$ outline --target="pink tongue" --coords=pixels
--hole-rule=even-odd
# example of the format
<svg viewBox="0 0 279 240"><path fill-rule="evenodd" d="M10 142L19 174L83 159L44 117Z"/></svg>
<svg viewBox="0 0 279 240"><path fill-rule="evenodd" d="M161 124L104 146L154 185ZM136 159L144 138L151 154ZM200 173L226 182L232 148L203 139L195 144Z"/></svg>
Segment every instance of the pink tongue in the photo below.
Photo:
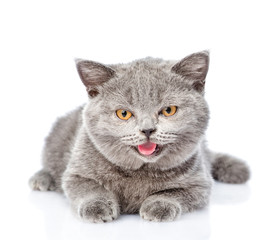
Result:
<svg viewBox="0 0 279 240"><path fill-rule="evenodd" d="M153 154L156 148L157 144L151 142L147 142L147 143L139 145L138 144L138 149L140 153L147 156Z"/></svg>

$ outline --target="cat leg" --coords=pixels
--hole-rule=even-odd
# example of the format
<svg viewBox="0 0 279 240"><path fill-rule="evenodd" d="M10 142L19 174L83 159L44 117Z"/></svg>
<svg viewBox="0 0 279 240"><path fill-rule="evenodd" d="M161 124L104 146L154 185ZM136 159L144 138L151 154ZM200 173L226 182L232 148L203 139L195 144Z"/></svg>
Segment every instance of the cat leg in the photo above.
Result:
<svg viewBox="0 0 279 240"><path fill-rule="evenodd" d="M112 221L118 217L120 213L120 209L117 198L113 193L107 190L92 179L84 178L77 175L65 174L63 181L63 188L66 195L69 200L74 211L77 216L85 221L97 223L106 222Z"/></svg>
<svg viewBox="0 0 279 240"><path fill-rule="evenodd" d="M143 202L139 212L141 217L146 220L158 222L172 221L179 217L181 213L188 212L201 208L208 204L211 189L211 185L209 186L204 185L204 186L195 185L190 187L186 189L170 189L156 193L150 196Z"/></svg>
<svg viewBox="0 0 279 240"><path fill-rule="evenodd" d="M43 169L38 172L34 174L35 175L31 177L29 181L29 186L30 186L32 190L45 191L56 191L55 182L53 178L47 170L45 170Z"/></svg>
<svg viewBox="0 0 279 240"><path fill-rule="evenodd" d="M250 172L249 168L245 162L241 161L241 160L229 155L220 153L212 153L211 156L211 172L214 179L221 182L230 183L245 183L250 177Z"/></svg>

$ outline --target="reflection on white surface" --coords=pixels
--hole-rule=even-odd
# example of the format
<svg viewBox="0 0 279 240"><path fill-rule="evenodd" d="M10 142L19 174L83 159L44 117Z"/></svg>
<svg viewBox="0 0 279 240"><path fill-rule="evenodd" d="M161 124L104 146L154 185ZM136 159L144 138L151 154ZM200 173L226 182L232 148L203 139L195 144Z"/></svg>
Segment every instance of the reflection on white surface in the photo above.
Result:
<svg viewBox="0 0 279 240"><path fill-rule="evenodd" d="M82 239L124 239L149 239L151 236L156 239L170 239L171 236L180 239L185 238L185 235L191 238L202 239L210 237L210 231L209 210L205 209L188 214L183 215L181 218L174 222L166 223L155 223L142 220L139 215L121 215L118 219L111 223L99 224L86 223L75 218L70 209L65 198L55 193L44 193L32 192L29 197L31 203L41 210L41 211L44 216L44 221L46 234L49 239L76 239L82 236Z"/></svg>
<svg viewBox="0 0 279 240"><path fill-rule="evenodd" d="M249 199L250 193L249 185L232 185L216 183L213 192L210 206L204 209L195 212L182 215L179 219L174 222L166 223L155 223L142 220L139 215L121 215L118 219L111 223L99 224L85 223L74 217L68 205L67 199L61 194L50 192L30 192L29 199L30 207L39 209L44 218L43 222L47 239L77 239L81 237L85 239L150 239L151 236L154 239L209 239L211 235L211 223L210 219L215 219L211 216L211 206L217 205L235 204L233 205L241 204ZM36 221L34 218L32 221Z"/></svg>
<svg viewBox="0 0 279 240"><path fill-rule="evenodd" d="M248 184L243 184L239 185L235 184L227 184L216 182L215 182L213 191L211 197L211 204L215 205L222 204L239 204L244 202L248 200L250 196L250 188Z"/></svg>

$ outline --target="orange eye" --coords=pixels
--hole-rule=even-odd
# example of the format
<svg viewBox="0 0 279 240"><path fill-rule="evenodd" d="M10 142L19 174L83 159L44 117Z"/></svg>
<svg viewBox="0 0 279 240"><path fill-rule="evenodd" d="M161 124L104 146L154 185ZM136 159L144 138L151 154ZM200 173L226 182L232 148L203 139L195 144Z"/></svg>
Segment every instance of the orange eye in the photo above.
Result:
<svg viewBox="0 0 279 240"><path fill-rule="evenodd" d="M116 115L122 120L128 120L132 115L133 114L129 111L121 109L120 109L116 111Z"/></svg>
<svg viewBox="0 0 279 240"><path fill-rule="evenodd" d="M175 114L177 110L177 107L175 106L171 106L167 107L162 110L162 114L167 117L171 116Z"/></svg>

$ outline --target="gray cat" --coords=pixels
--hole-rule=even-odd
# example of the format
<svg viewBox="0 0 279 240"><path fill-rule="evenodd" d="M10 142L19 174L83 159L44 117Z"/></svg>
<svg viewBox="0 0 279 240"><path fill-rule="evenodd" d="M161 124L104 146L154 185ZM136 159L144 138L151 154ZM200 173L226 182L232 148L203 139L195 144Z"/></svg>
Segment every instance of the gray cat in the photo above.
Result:
<svg viewBox="0 0 279 240"><path fill-rule="evenodd" d="M77 67L81 80L87 89L89 100L87 104L58 119L46 141L43 156L43 169L35 174L29 181L31 188L35 190L45 191L49 190L63 192L69 200L74 211L81 219L92 222L107 222L117 218L120 213L139 213L142 218L151 221L171 221L175 219L182 213L189 212L208 205L213 179L228 183L245 183L249 178L249 169L245 163L231 156L213 153L208 150L205 143L205 133L209 118L209 112L207 104L204 98L204 86L209 63L209 54L206 50L189 56L179 62L167 61L151 58L147 58L135 61L128 64L106 65L86 60L77 60Z"/></svg>

